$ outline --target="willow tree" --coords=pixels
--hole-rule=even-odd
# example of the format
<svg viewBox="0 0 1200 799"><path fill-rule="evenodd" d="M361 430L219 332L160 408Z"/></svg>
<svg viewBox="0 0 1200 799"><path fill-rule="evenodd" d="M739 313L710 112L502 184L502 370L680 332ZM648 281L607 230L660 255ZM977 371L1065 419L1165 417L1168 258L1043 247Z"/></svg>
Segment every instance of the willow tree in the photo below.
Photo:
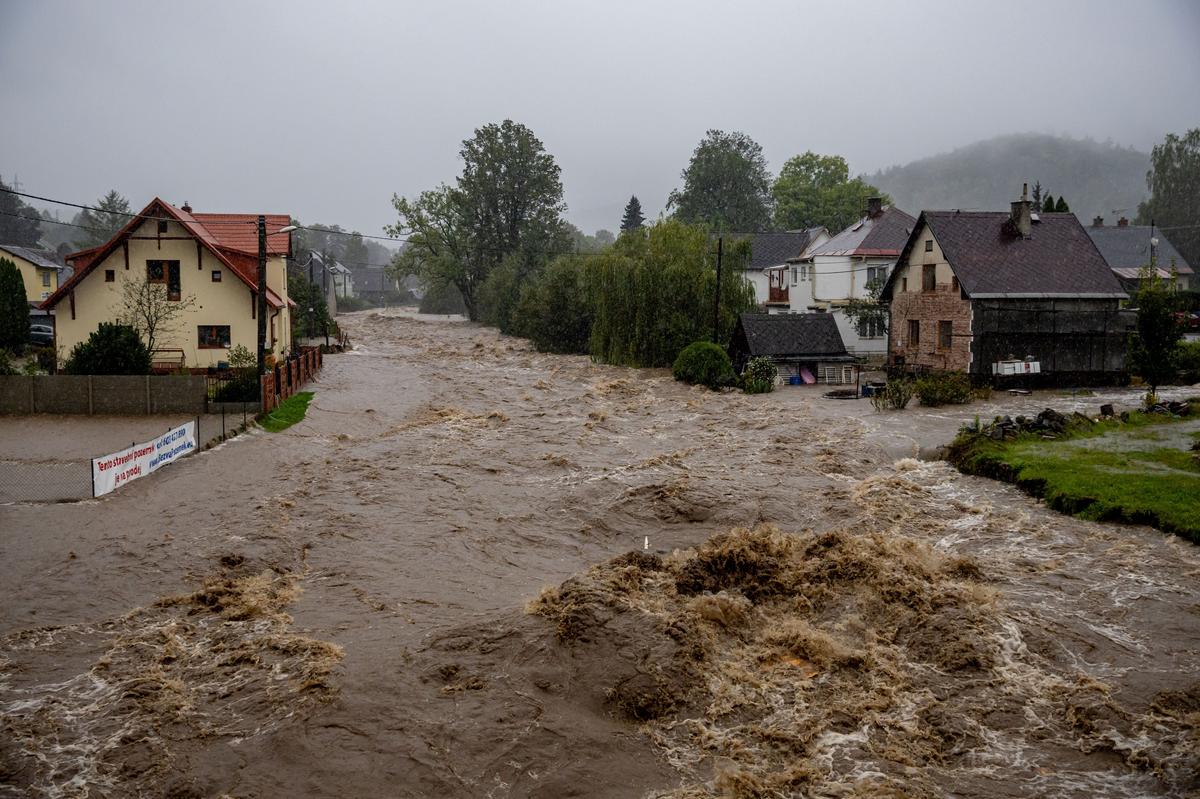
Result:
<svg viewBox="0 0 1200 799"><path fill-rule="evenodd" d="M587 259L585 283L592 316L590 347L592 357L602 362L639 367L669 367L683 348L696 340L713 340L714 301L717 287L716 244L705 226L689 225L676 220L666 220L641 230L626 231L611 248ZM749 256L749 245L745 241L728 244L724 251L716 343L725 345L731 336L739 314L755 306L753 286L742 277L742 268Z"/></svg>

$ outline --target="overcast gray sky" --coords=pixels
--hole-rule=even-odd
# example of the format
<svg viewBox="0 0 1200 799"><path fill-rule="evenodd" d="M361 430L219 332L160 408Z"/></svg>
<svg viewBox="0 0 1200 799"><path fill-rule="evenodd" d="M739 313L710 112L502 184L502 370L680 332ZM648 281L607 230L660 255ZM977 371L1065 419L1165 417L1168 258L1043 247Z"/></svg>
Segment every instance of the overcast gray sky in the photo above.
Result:
<svg viewBox="0 0 1200 799"><path fill-rule="evenodd" d="M1195 0L932 2L623 2L230 2L0 0L0 175L33 193L89 203L114 187L139 207L155 195L205 211L280 212L376 234L393 219L391 193L413 195L459 174L458 147L481 124L511 118L530 126L561 165L570 219L585 230L615 229L627 197L637 193L649 218L658 215L694 147L708 128L745 131L762 145L774 172L790 156L809 149L844 155L856 173L905 162L1002 133L1029 131L1086 136L1147 150L1165 134L1200 125L1200 3Z"/></svg>

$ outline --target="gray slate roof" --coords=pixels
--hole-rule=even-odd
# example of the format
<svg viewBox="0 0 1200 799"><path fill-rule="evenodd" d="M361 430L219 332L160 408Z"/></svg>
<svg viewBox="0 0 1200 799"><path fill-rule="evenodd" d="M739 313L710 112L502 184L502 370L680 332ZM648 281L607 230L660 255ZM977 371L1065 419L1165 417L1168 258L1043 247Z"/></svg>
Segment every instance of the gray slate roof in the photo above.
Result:
<svg viewBox="0 0 1200 799"><path fill-rule="evenodd" d="M1112 269L1138 269L1150 263L1150 252L1151 226L1087 226L1086 231ZM1158 240L1156 259L1159 268L1170 270L1173 262L1178 274L1193 274L1193 270L1161 231L1155 230L1154 235Z"/></svg>
<svg viewBox="0 0 1200 799"><path fill-rule="evenodd" d="M1024 239L1013 230L1008 212L923 211L899 259L902 264L915 244L921 221L927 223L965 293L971 297L1028 297L1049 296L1062 297L1127 298L1114 274L1073 213L1044 213L1033 223L1030 239ZM891 279L885 293L890 297ZM893 279L901 270L893 270Z"/></svg>
<svg viewBox="0 0 1200 799"><path fill-rule="evenodd" d="M790 259L799 257L807 247L813 236L813 230L771 233L737 234L739 238L749 238L751 242L751 259L746 270L760 271L768 267L783 265Z"/></svg>
<svg viewBox="0 0 1200 799"><path fill-rule="evenodd" d="M878 217L863 217L811 252L809 256L873 256L880 257L897 256L907 241L917 221L909 214L893 206L887 206Z"/></svg>
<svg viewBox="0 0 1200 799"><path fill-rule="evenodd" d="M739 333L744 334L750 356L830 360L854 360L847 351L832 315L824 313L776 314L742 313L739 319ZM735 342L742 337L735 332Z"/></svg>
<svg viewBox="0 0 1200 799"><path fill-rule="evenodd" d="M22 258L39 267L58 270L63 270L65 266L55 260L58 256L55 252L16 245L0 244L0 249Z"/></svg>

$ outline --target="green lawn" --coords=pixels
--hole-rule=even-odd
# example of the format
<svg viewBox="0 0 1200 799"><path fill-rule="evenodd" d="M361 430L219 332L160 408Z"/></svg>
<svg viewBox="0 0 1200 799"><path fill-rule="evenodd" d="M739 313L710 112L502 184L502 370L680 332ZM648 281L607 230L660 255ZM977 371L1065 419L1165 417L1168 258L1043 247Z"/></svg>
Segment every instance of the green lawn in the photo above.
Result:
<svg viewBox="0 0 1200 799"><path fill-rule="evenodd" d="M1045 500L1053 508L1082 518L1149 524L1200 543L1200 464L1188 449L1196 437L1200 420L1136 414L1128 422L1108 421L1075 432L1068 438L1046 440L1035 434L1024 434L1013 440L999 442L977 436L958 448L953 461L964 471L1006 480Z"/></svg>
<svg viewBox="0 0 1200 799"><path fill-rule="evenodd" d="M260 419L259 424L269 432L279 432L301 421L305 416L308 406L314 395L313 392L299 392L284 401L269 413Z"/></svg>

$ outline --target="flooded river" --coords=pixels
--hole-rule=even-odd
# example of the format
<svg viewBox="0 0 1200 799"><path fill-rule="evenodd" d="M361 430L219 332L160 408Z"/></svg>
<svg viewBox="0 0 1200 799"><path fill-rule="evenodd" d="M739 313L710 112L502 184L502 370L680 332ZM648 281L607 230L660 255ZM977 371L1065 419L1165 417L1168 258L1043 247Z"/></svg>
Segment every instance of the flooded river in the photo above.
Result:
<svg viewBox="0 0 1200 799"><path fill-rule="evenodd" d="M1009 487L958 474L944 463L914 459L972 417L1041 409L1047 399L1002 397L951 411L875 414L865 401L832 401L804 388L748 397L683 387L663 371L622 369L531 351L525 342L458 321L414 318L392 311L346 316L357 350L327 359L308 418L281 434L253 433L187 459L98 502L0 506L0 794L54 797L527 796L824 796L1001 797L1180 796L1200 791L1200 549L1154 530L1064 518ZM1104 397L1053 399L1064 412L1136 397L1122 391Z"/></svg>

